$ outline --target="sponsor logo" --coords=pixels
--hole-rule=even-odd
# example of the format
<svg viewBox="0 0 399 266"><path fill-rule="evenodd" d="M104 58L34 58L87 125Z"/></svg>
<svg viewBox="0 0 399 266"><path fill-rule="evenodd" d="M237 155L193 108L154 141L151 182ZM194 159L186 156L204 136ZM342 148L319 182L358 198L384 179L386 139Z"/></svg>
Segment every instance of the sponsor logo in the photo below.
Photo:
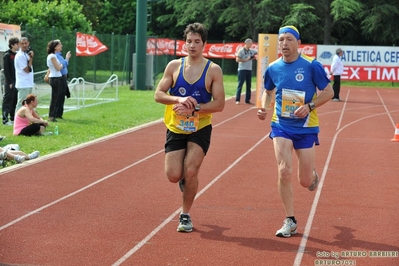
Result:
<svg viewBox="0 0 399 266"><path fill-rule="evenodd" d="M300 52L298 53L304 54L310 56L315 55L314 51L314 47L309 45L305 45L307 46L299 47L298 51Z"/></svg>
<svg viewBox="0 0 399 266"><path fill-rule="evenodd" d="M328 51L324 51L320 56L320 58L324 59L328 59L332 57L332 53Z"/></svg>

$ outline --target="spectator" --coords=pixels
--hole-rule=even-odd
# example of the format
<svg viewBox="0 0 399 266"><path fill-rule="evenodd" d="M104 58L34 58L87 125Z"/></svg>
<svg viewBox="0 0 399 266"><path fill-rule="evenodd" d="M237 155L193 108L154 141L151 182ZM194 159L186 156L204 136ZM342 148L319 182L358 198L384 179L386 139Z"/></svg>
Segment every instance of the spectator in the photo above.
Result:
<svg viewBox="0 0 399 266"><path fill-rule="evenodd" d="M245 41L245 46L239 50L236 56L236 62L238 62L238 85L236 95L236 104L240 104L241 93L244 82L246 83L246 87L245 104L252 104L250 100L251 98L251 90L252 68L252 61L257 53L257 51L251 48L252 44L252 40L248 38Z"/></svg>
<svg viewBox="0 0 399 266"><path fill-rule="evenodd" d="M29 41L27 37L22 37L20 40L20 49L17 53L15 57L15 67L16 83L15 87L16 87L18 91L17 102L15 112L22 107L22 101L26 98L28 94L32 93L34 85L33 64L34 53L31 49L29 45Z"/></svg>
<svg viewBox="0 0 399 266"><path fill-rule="evenodd" d="M27 154L24 152L19 150L15 150L8 148L5 147L3 148L0 147L0 165L3 165L4 160L11 159L15 160L17 163L21 163L25 161L26 160L31 160L39 157L40 156L40 152L39 151L35 151L29 154Z"/></svg>
<svg viewBox="0 0 399 266"><path fill-rule="evenodd" d="M334 82L333 85L334 95L332 99L334 101L341 101L340 96L339 98L341 83L341 76L344 70L344 67L341 59L343 54L343 50L339 47L336 51L336 53L333 58L330 70L330 74L333 75Z"/></svg>
<svg viewBox="0 0 399 266"><path fill-rule="evenodd" d="M62 92L62 76L61 71L64 66L58 59L56 55L57 52L61 52L62 48L62 44L57 40L53 40L48 43L47 50L48 55L47 58L47 65L50 70L49 79L50 77L50 85L52 89L50 105L49 110L49 121L57 122L56 116L59 111L59 97L65 97L65 92Z"/></svg>
<svg viewBox="0 0 399 266"><path fill-rule="evenodd" d="M2 109L2 119L3 125L13 125L15 110L17 102L17 98L18 94L15 85L16 80L15 75L15 67L14 62L17 51L19 48L19 39L15 37L9 38L9 45L8 43L9 48L4 55L3 59L4 67L4 73L5 79L3 100Z"/></svg>
<svg viewBox="0 0 399 266"><path fill-rule="evenodd" d="M56 52L56 56L58 60L63 66L63 67L60 71L62 75L60 91L59 92L57 102L57 109L56 107L57 113L55 114L55 118L58 118L63 119L65 97L69 98L70 94L68 86L68 68L69 60L71 56L71 52L69 50L66 54L65 60L64 58L61 51L63 46L60 40L54 40L60 42L61 48L61 50Z"/></svg>
<svg viewBox="0 0 399 266"><path fill-rule="evenodd" d="M45 130L48 125L48 121L45 120L40 117L35 110L38 104L37 96L30 93L23 102L23 106L16 112L14 123L14 135L23 135L28 136L39 135L43 135Z"/></svg>

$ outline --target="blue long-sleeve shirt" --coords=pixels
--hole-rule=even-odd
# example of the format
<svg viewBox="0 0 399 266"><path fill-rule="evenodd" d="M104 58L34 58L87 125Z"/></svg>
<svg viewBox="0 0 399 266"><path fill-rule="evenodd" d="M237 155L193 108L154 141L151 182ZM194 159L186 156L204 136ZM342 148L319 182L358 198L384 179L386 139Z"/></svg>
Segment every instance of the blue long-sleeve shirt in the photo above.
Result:
<svg viewBox="0 0 399 266"><path fill-rule="evenodd" d="M56 52L56 56L59 61L63 66L63 67L60 72L61 72L62 75L67 75L68 73L68 68L67 68L69 63L68 60L64 59L61 52Z"/></svg>

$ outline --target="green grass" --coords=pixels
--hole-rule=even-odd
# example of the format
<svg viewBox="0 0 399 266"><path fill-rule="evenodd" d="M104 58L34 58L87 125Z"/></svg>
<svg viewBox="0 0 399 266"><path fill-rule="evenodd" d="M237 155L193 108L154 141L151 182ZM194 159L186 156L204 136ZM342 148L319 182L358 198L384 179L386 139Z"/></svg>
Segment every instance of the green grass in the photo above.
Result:
<svg viewBox="0 0 399 266"><path fill-rule="evenodd" d="M118 101L93 106L67 112L64 115L65 120L60 120L56 123L51 123L46 131L53 131L56 124L59 128L59 135L40 136L30 137L12 135L12 127L4 126L0 126L0 134L7 137L1 141L1 147L9 144L19 144L22 151L29 153L35 150L39 150L43 156L52 153L111 134L156 120L163 118L164 105L156 103L153 98L154 91L142 91L130 90L129 85L119 86ZM224 84L227 99L235 94L237 83L237 77L234 75L224 75ZM351 83L351 85L380 87L382 85L389 87L390 83L384 83L380 84L376 83ZM43 115L47 114L47 109L42 110L37 110ZM252 87L255 88L256 82L254 77ZM14 163L11 161L7 161L7 166Z"/></svg>

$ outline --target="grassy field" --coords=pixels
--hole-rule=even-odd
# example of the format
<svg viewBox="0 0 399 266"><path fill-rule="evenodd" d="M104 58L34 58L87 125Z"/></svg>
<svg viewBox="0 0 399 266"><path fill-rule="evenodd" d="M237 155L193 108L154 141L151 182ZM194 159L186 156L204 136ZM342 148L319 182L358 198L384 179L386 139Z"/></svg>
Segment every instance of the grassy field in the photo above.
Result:
<svg viewBox="0 0 399 266"><path fill-rule="evenodd" d="M57 123L51 123L46 131L54 131L55 124L59 127L59 135L39 136L34 137L16 136L12 135L12 127L8 126L0 126L0 135L7 137L1 141L1 147L10 144L19 144L22 150L29 153L35 150L39 150L42 156L111 134L133 127L162 118L164 109L164 105L156 103L153 98L154 91L144 91L130 90L129 85L119 86L119 100L114 102L93 106L67 112L64 115L64 120L59 119ZM237 79L236 75L224 75L224 82L227 99L235 94ZM391 83L363 83L365 84L343 82L343 86L348 85L354 86L358 85L365 86L392 87ZM44 115L48 113L48 109L38 109L39 113ZM255 77L251 88L255 89L256 85ZM8 161L6 165L13 164L13 162Z"/></svg>

